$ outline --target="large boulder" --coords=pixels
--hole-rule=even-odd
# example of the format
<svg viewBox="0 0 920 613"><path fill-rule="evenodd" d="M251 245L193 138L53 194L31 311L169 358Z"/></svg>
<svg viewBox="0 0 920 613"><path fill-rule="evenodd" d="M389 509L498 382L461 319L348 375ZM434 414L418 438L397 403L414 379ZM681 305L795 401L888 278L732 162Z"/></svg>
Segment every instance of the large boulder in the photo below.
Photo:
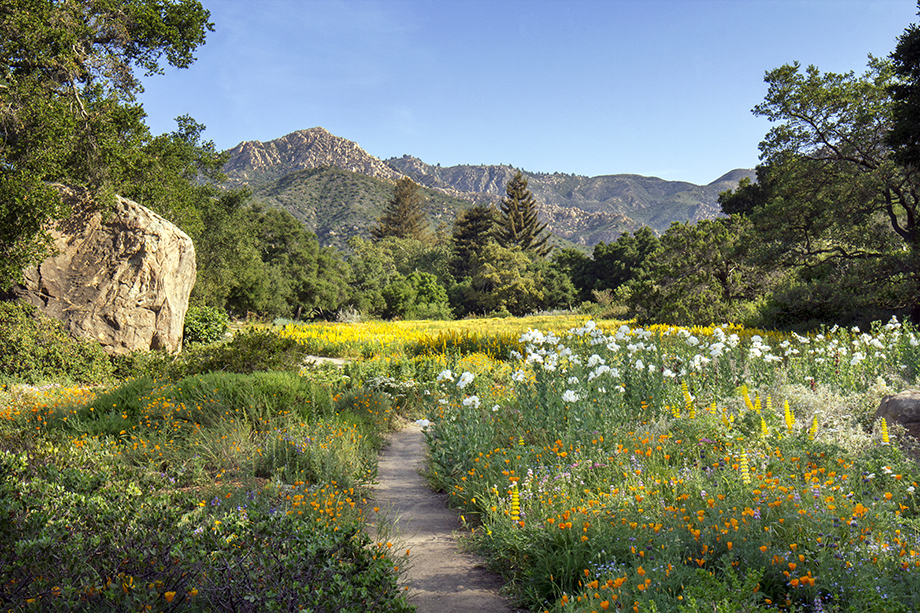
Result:
<svg viewBox="0 0 920 613"><path fill-rule="evenodd" d="M875 413L875 419L885 418L889 426L900 423L913 438L920 439L920 390L907 390L897 394L884 397Z"/></svg>
<svg viewBox="0 0 920 613"><path fill-rule="evenodd" d="M58 254L25 272L25 283L16 290L19 297L33 303L44 313L62 321L73 335L98 341L111 356L140 349L164 349L174 352L180 350L188 299L196 277L195 253L192 241L184 232L157 214L132 201L117 196L113 210L101 214L84 191L58 186L66 203L74 209L71 217L57 224L52 232Z"/></svg>

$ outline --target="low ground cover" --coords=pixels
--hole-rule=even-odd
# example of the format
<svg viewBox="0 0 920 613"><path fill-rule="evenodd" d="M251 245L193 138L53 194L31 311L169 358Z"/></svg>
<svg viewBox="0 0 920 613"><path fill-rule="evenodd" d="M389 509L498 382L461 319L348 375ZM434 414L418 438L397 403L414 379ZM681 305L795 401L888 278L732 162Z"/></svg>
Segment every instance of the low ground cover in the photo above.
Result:
<svg viewBox="0 0 920 613"><path fill-rule="evenodd" d="M342 374L329 369L313 371L266 371L249 374L218 372L168 379L139 378L105 387L6 387L0 398L0 504L3 520L0 524L0 605L4 610L185 611L259 611L307 609L317 611L410 611L404 592L397 584L399 563L384 543L373 542L362 529L368 488L374 477L381 436L394 424L395 408L389 397L360 387L336 395L331 380L346 388Z"/></svg>

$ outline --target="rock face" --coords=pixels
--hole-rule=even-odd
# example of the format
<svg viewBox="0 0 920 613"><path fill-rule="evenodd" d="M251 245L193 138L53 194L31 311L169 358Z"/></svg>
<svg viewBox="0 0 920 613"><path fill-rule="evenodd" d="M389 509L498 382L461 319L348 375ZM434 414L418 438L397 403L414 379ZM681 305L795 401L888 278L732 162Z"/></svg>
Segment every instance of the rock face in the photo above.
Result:
<svg viewBox="0 0 920 613"><path fill-rule="evenodd" d="M99 341L111 356L139 349L164 349L175 352L180 350L188 299L196 277L195 253L191 239L174 225L150 210L132 201L118 197L113 211L105 216L92 207L86 194L59 186L64 200L75 212L70 218L59 223L52 233L58 254L46 260L39 266L25 272L25 284L16 290L19 297L29 301L46 314L61 320L73 335Z"/></svg>
<svg viewBox="0 0 920 613"><path fill-rule="evenodd" d="M322 127L315 127L310 129L300 130L268 142L246 141L229 150L229 159L224 169L234 183L254 183L281 177L294 171L327 166L389 180L398 180L402 174L368 153L355 143L346 139L332 135Z"/></svg>
<svg viewBox="0 0 920 613"><path fill-rule="evenodd" d="M904 426L908 433L915 438L920 439L920 390L907 390L900 393L884 397L875 413L875 419L885 418L889 426L896 423Z"/></svg>

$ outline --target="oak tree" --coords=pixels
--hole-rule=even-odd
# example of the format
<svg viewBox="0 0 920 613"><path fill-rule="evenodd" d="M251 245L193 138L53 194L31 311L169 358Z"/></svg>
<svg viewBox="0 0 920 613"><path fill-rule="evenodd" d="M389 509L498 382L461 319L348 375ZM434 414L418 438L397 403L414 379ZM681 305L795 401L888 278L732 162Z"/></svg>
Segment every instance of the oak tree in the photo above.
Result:
<svg viewBox="0 0 920 613"><path fill-rule="evenodd" d="M751 219L762 243L764 256L797 270L799 282L821 278L840 278L842 269L852 278L857 270L863 283L860 295L872 296L878 305L892 312L907 311L916 322L920 316L920 171L897 162L887 138L892 122L891 87L895 80L891 62L870 57L867 71L863 75L822 73L813 65L803 71L798 63L783 66L767 73L768 94L753 111L775 123L760 146L762 163L758 167L758 184L746 184L722 198L723 211L743 213Z"/></svg>
<svg viewBox="0 0 920 613"><path fill-rule="evenodd" d="M122 186L125 168L135 151L149 138L142 107L135 99L141 87L136 70L148 75L162 72L162 61L182 69L194 62L194 52L212 28L208 13L197 0L6 0L0 7L0 290L20 280L23 268L38 262L50 253L49 225L69 214L57 193L48 183L58 181L88 187L103 204Z"/></svg>

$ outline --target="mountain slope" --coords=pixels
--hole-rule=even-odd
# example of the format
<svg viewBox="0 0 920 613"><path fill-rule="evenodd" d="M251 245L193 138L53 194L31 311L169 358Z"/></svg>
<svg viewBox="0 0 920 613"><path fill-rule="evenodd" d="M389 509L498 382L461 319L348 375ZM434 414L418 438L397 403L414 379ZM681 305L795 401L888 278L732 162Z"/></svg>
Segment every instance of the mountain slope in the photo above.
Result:
<svg viewBox="0 0 920 613"><path fill-rule="evenodd" d="M751 170L734 170L706 186L628 174L588 177L559 173L524 173L531 191L541 206L541 212L553 231L577 243L590 246L599 241L595 237L615 231L602 228L607 224L623 228L616 234L647 225L662 234L673 221L695 221L719 216L718 193L734 187L743 176L755 176ZM504 186L517 170L508 166L456 166L444 168L429 165L410 156L385 160L390 165L423 185L448 190L458 197L498 201L504 194Z"/></svg>
<svg viewBox="0 0 920 613"><path fill-rule="evenodd" d="M391 181L329 166L292 172L275 181L266 182L253 189L253 198L258 202L287 209L308 228L314 232L322 245L345 249L349 238L353 236L369 237L370 228L374 226L388 200L392 198L394 185ZM435 231L442 224L450 225L459 210L468 207L470 203L427 188L420 188L424 197L431 231Z"/></svg>
<svg viewBox="0 0 920 613"><path fill-rule="evenodd" d="M224 169L233 183L250 185L254 187L267 184L295 171L329 166L382 179L396 180L403 175L375 157L370 155L354 142L333 135L323 128L315 127L310 129L297 131L268 142L246 141L229 150L230 157Z"/></svg>
<svg viewBox="0 0 920 613"><path fill-rule="evenodd" d="M246 141L229 150L230 158L225 168L230 184L251 186L255 200L286 208L316 234L322 244L343 247L349 236L366 236L392 194L394 180L407 175L424 188L432 228L451 223L459 211L477 202L497 203L505 193L505 184L518 170L508 165L460 165L449 167L434 166L408 155L383 161L362 150L357 144L318 127L292 133L269 142ZM752 170L733 170L706 186L628 174L588 177L559 173L524 173L530 189L538 203L539 213L552 233L564 241L590 248L599 242L611 242L624 232L633 232L645 225L662 234L673 221L695 221L719 216L718 193L736 186L741 177L755 177Z"/></svg>

